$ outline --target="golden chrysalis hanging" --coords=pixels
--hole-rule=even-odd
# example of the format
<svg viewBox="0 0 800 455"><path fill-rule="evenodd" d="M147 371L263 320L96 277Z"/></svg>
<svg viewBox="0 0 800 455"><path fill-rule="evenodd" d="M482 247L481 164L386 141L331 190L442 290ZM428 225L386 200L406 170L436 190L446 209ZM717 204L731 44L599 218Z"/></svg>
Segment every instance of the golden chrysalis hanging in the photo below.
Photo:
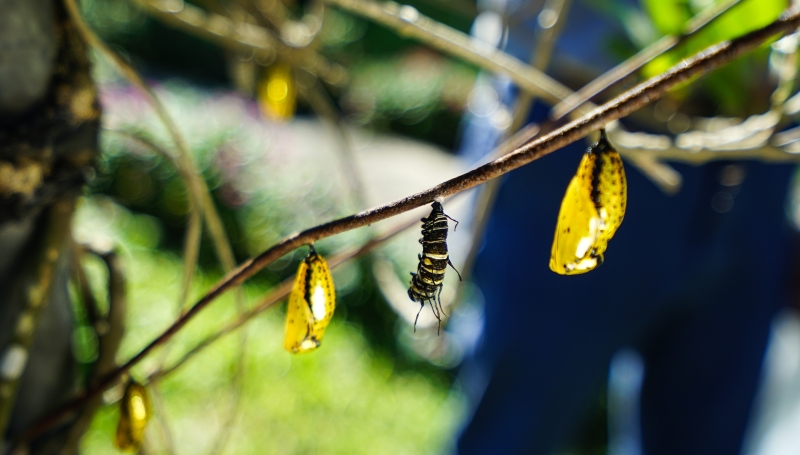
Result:
<svg viewBox="0 0 800 455"><path fill-rule="evenodd" d="M292 118L294 114L296 105L296 89L291 67L284 63L278 62L269 67L265 72L263 77L257 87L257 97L259 108L263 117L278 120L287 120Z"/></svg>
<svg viewBox="0 0 800 455"><path fill-rule="evenodd" d="M286 325L284 346L287 351L294 353L302 353L316 349L321 343L325 330L333 315L335 308L335 292L334 283L325 260L310 245L310 250L304 261L300 264L297 272L294 286L290 294L286 314Z"/></svg>
<svg viewBox="0 0 800 455"><path fill-rule="evenodd" d="M572 178L561 204L551 254L550 269L558 274L567 275L586 273L602 263L607 245L622 222L625 213L627 198L627 183L621 158L608 141L604 130L600 130L600 140L589 148L583 156L576 175Z"/></svg>
<svg viewBox="0 0 800 455"><path fill-rule="evenodd" d="M116 447L123 451L133 452L140 450L143 440L145 427L151 416L151 411L150 404L146 388L142 385L132 380L131 380L126 387L123 397L120 401L120 415L116 433L115 442Z"/></svg>

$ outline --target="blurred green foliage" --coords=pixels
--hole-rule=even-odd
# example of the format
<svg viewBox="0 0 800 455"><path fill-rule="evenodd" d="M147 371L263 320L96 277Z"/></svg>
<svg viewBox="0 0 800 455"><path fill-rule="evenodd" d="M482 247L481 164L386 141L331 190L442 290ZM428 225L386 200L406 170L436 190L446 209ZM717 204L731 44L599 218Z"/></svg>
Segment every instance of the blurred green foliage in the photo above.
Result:
<svg viewBox="0 0 800 455"><path fill-rule="evenodd" d="M425 51L430 68L418 74L411 87L406 77L411 71L420 69L418 57L422 51L418 43L399 36L390 30L327 7L323 29L318 39L321 54L351 69L351 83L344 87L328 87L343 113L357 123L382 131L391 131L410 135L452 149L469 88L477 72L475 68L445 58L434 52ZM167 27L149 17L126 0L79 0L88 21L101 37L133 61L147 77L180 76L201 85L231 87L232 81L227 69L229 56L223 49L178 30ZM419 8L422 13L462 31L469 31L475 4L467 0L438 0L432 2L420 1L404 2ZM224 8L224 2L193 2L205 7ZM298 114L309 114L309 107L300 104ZM407 99L408 91L424 88L424 93L415 93ZM297 14L302 15L302 3L294 8Z"/></svg>
<svg viewBox="0 0 800 455"><path fill-rule="evenodd" d="M788 6L788 0L743 0L690 38L683 44L648 63L642 70L643 76L648 78L660 74L684 59L720 41L732 39L769 24L777 18ZM754 96L753 90L759 85L752 82L759 76L753 72L753 68L766 68L766 44L761 51L745 57L715 71L693 86L693 94L701 93L715 104L716 112L713 108L699 114L704 115L714 115L718 114L743 116L763 111L766 107L763 96ZM681 35L688 20L706 8L723 0L641 0L643 8L648 14L658 32L663 35ZM687 98L685 87L672 92L681 98ZM742 103L743 97L750 99L762 99L760 103Z"/></svg>
<svg viewBox="0 0 800 455"><path fill-rule="evenodd" d="M742 117L763 112L769 108L769 77L767 69L769 43L760 48L720 68L701 78L671 90L668 96L687 115L707 117L719 116ZM618 23L625 32L624 36L610 35L605 38L610 52L618 56L621 62L665 35L681 36L688 21L705 9L724 0L638 0L638 4L623 0L587 0L583 3L611 21ZM682 60L720 41L737 37L770 23L788 6L788 0L741 0L739 4L735 5L702 30L672 50L652 60L640 72L640 80L660 74ZM650 123L647 128L659 127Z"/></svg>

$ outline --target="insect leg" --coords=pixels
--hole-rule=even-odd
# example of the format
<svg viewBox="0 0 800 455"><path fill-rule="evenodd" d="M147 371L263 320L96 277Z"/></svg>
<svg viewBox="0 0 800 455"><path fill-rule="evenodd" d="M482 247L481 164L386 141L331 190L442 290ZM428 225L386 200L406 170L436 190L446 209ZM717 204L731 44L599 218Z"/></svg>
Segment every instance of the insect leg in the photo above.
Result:
<svg viewBox="0 0 800 455"><path fill-rule="evenodd" d="M437 296L439 309L440 313L446 316L448 316L444 311L441 299L441 292L442 294L443 285L439 285Z"/></svg>
<svg viewBox="0 0 800 455"><path fill-rule="evenodd" d="M449 219L455 223L453 231L455 232L459 223L459 221L451 217L444 213L442 213L445 217Z"/></svg>
<svg viewBox="0 0 800 455"><path fill-rule="evenodd" d="M432 311L438 322L437 332L437 336L439 335L441 326L441 308L440 303L438 303L435 294L429 301Z"/></svg>
<svg viewBox="0 0 800 455"><path fill-rule="evenodd" d="M437 320L440 320L440 314L436 305L436 299L434 295L433 297L428 300L428 302L431 308L433 313Z"/></svg>
<svg viewBox="0 0 800 455"><path fill-rule="evenodd" d="M462 281L463 281L459 271L456 269L448 257L448 264L457 274L459 276L459 280Z"/></svg>
<svg viewBox="0 0 800 455"><path fill-rule="evenodd" d="M416 316L414 324L414 332L416 332L416 327L419 315L424 307L424 301L421 301L420 303L421 307Z"/></svg>

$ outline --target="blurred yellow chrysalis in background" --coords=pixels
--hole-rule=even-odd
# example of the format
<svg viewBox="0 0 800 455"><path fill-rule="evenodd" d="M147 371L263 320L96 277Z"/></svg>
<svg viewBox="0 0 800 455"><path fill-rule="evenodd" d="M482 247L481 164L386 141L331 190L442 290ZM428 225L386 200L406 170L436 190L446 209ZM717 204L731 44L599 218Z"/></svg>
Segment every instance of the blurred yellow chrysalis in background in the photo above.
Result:
<svg viewBox="0 0 800 455"><path fill-rule="evenodd" d="M115 443L116 447L123 451L127 451L131 452L140 450L143 441L145 428L147 423L151 416L150 403L146 389L143 385L131 380L126 387L123 397L120 401L120 416L116 434Z"/></svg>
<svg viewBox="0 0 800 455"><path fill-rule="evenodd" d="M277 62L265 70L264 74L257 87L257 98L260 111L263 117L278 120L287 120L292 118L295 112L296 98L296 89L291 67L284 63Z"/></svg>
<svg viewBox="0 0 800 455"><path fill-rule="evenodd" d="M605 130L600 130L600 140L590 147L583 156L576 175L572 178L561 204L550 259L550 269L558 274L567 275L586 273L602 263L607 245L622 222L625 213L627 198L627 184L622 161L617 151L613 149L606 137Z"/></svg>
<svg viewBox="0 0 800 455"><path fill-rule="evenodd" d="M304 261L300 264L297 272L294 286L290 294L286 314L285 349L293 353L307 352L316 349L321 343L325 330L333 315L335 308L335 294L334 283L325 260L310 245L310 250Z"/></svg>

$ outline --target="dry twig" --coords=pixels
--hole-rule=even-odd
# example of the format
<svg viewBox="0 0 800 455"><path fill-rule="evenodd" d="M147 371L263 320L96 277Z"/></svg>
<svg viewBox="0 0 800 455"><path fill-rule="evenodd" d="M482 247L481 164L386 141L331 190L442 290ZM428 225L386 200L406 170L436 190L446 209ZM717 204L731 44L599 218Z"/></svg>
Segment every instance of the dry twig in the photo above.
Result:
<svg viewBox="0 0 800 455"><path fill-rule="evenodd" d="M382 3L362 0L324 0L328 3L381 24L395 31L400 35L416 39L429 46L493 72L507 75L524 90L554 104L564 99L572 93L570 89L542 72L533 68L516 58L484 42L423 16L414 8L408 5L402 6L390 1Z"/></svg>
<svg viewBox="0 0 800 455"><path fill-rule="evenodd" d="M163 22L220 45L228 49L254 54L261 62L270 63L279 55L288 60L291 64L304 68L329 83L340 86L346 79L346 72L339 66L329 62L310 49L293 47L273 37L270 31L265 28L252 24L235 22L224 16L207 12L182 0L131 0L147 12Z"/></svg>

